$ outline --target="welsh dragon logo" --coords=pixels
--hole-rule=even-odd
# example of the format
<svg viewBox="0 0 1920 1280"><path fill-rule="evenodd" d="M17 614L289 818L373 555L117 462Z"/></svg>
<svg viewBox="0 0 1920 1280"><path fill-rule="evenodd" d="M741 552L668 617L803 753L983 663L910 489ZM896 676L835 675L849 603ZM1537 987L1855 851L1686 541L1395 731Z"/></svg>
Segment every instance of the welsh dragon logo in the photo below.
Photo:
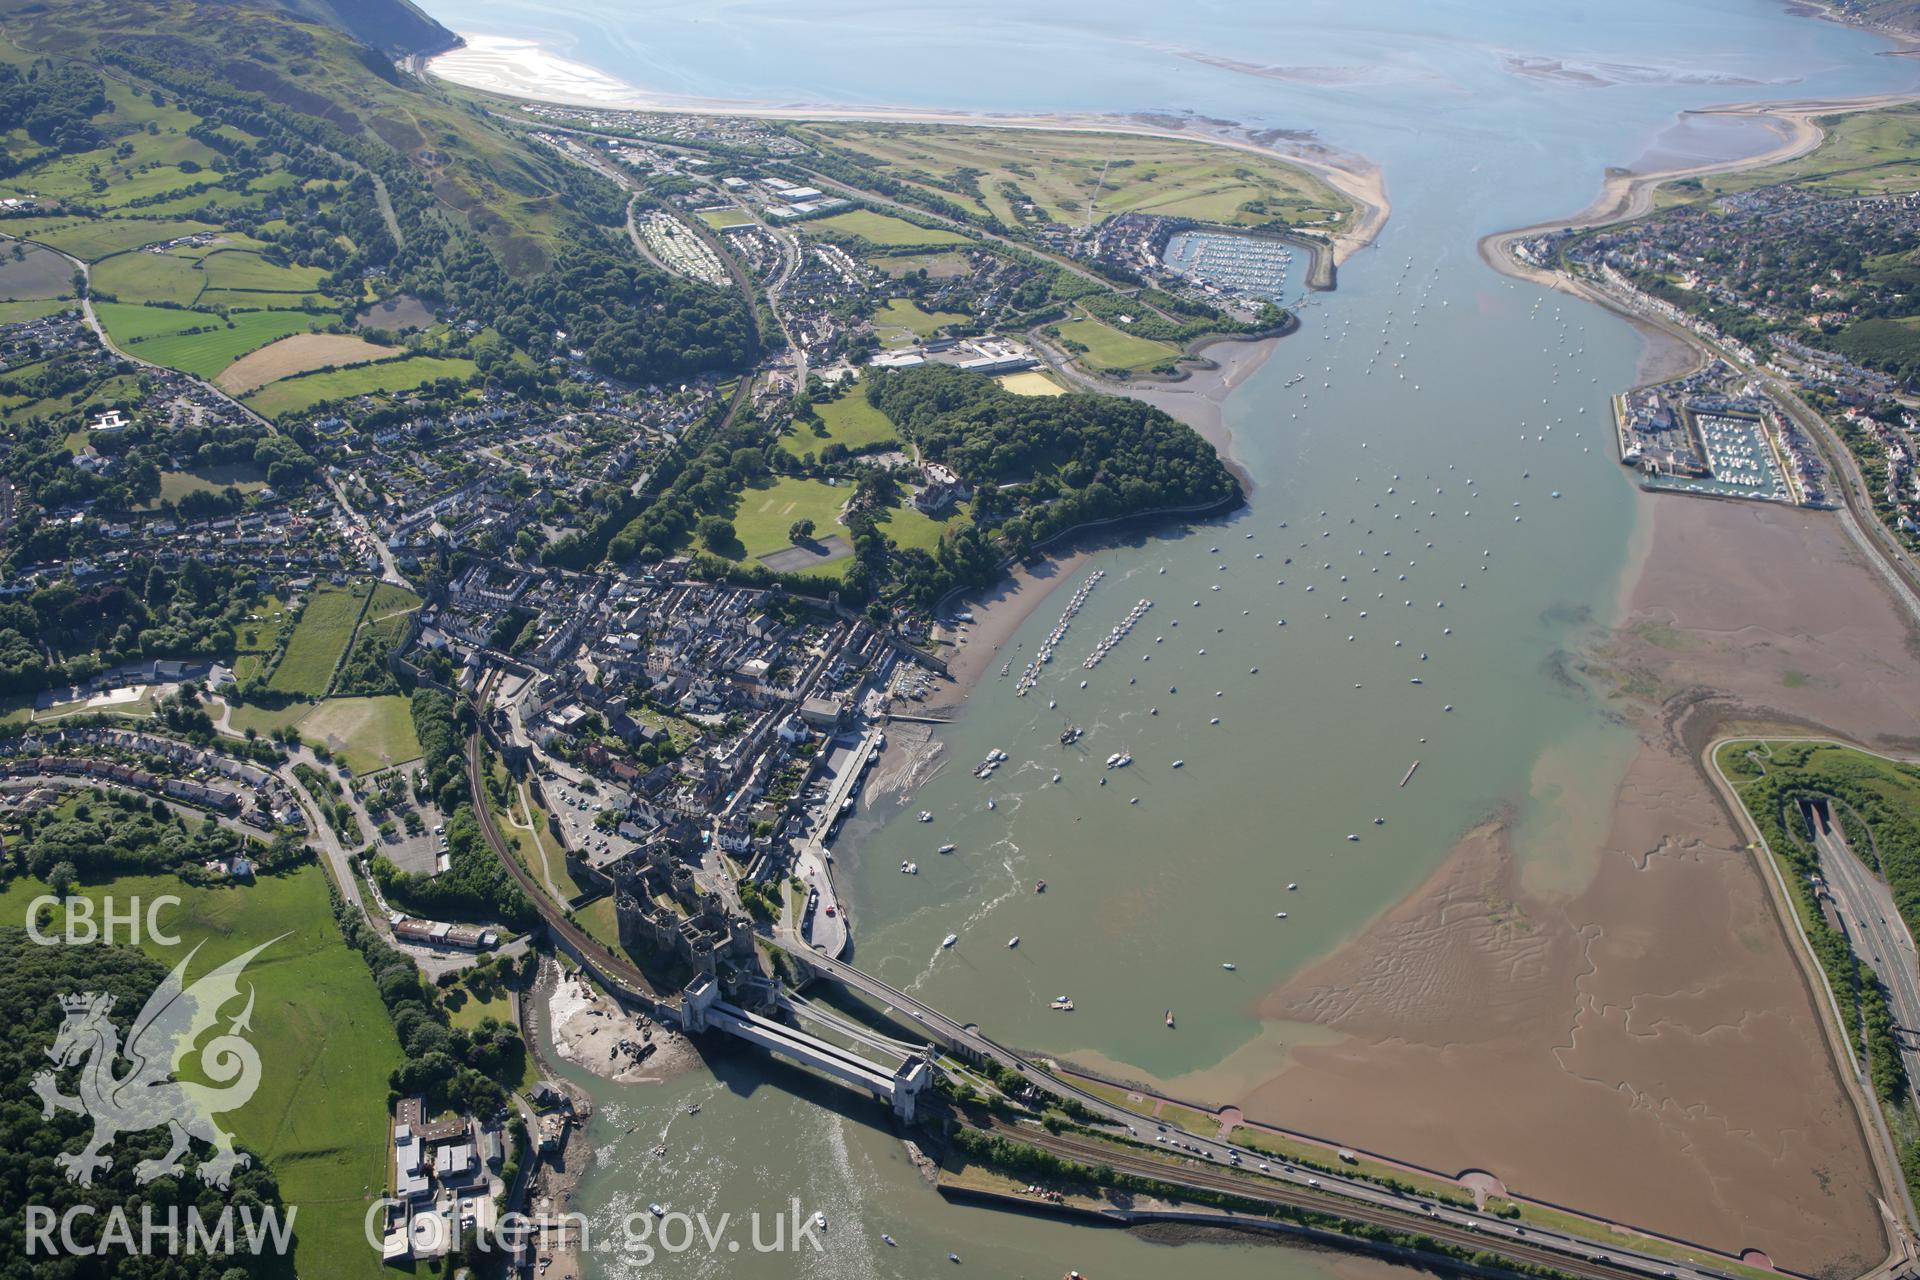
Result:
<svg viewBox="0 0 1920 1280"><path fill-rule="evenodd" d="M172 1147L162 1158L141 1161L134 1171L138 1184L185 1172L180 1160L194 1137L214 1147L214 1156L198 1163L201 1181L225 1189L235 1168L251 1163L249 1156L234 1150L231 1136L214 1122L213 1115L242 1106L256 1092L262 1071L258 1053L243 1033L249 1031L255 993L249 984L245 1008L205 1045L196 1047L202 1035L219 1024L221 1007L240 997L240 974L274 938L233 959L187 987L184 977L198 944L154 991L132 1024L123 1049L111 1018L114 996L81 992L60 997L66 1017L48 1054L61 1069L78 1065L78 1097L60 1093L55 1070L42 1070L32 1082L43 1103L43 1118L51 1118L56 1108L94 1119L93 1138L77 1153L63 1152L54 1158L71 1182L91 1186L95 1173L112 1167L112 1157L103 1153L119 1135L165 1126L171 1131ZM179 1081L174 1078L188 1059L197 1058L200 1073L210 1084ZM114 1074L122 1056L132 1065L124 1074Z"/></svg>

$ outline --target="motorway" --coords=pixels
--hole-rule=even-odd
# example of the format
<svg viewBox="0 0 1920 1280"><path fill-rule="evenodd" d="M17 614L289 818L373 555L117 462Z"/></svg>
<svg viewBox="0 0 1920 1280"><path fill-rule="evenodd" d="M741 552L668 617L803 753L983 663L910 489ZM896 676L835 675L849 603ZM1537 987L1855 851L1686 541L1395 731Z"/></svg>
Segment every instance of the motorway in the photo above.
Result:
<svg viewBox="0 0 1920 1280"><path fill-rule="evenodd" d="M1372 1182L1290 1164L1271 1155L1225 1141L1180 1133L1178 1141L1201 1160L1186 1184L1245 1193L1251 1179L1263 1198L1366 1222L1377 1222L1532 1261L1548 1261L1560 1270L1595 1279L1662 1277L1672 1280L1713 1280L1728 1273L1578 1236L1535 1228L1519 1230L1509 1223L1452 1206L1399 1196ZM847 964L775 936L769 941L825 974L907 1016L944 1044L1017 1073L1039 1092L1073 1100L1107 1122L1133 1132L1151 1120L1065 1082L980 1033L976 1024L963 1024L927 1004ZM1234 1154L1250 1167L1266 1161L1275 1171L1263 1179L1228 1171ZM1020 1128L1018 1138L1042 1146L1083 1141ZM1130 1170L1173 1182L1166 1165L1143 1154L1143 1166ZM1125 1168L1124 1149L1100 1145L1094 1161Z"/></svg>
<svg viewBox="0 0 1920 1280"><path fill-rule="evenodd" d="M1908 1073L1910 1089L1920 1089L1920 954L1896 907L1891 887L1857 857L1840 827L1825 814L1814 811L1812 824L1821 866L1855 952L1886 984L1897 1029L1896 1035Z"/></svg>

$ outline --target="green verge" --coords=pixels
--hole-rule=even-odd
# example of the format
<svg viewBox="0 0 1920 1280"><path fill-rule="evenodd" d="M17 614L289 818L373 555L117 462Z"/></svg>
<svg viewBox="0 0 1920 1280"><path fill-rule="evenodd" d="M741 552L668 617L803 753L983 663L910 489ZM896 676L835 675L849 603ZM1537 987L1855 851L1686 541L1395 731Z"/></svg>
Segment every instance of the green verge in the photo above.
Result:
<svg viewBox="0 0 1920 1280"><path fill-rule="evenodd" d="M123 911L127 902L174 894L182 905L159 913L161 927L181 940L170 946L143 937L140 949L171 968L200 946L187 977L198 977L259 943L271 943L248 968L244 980L256 992L251 1024L263 1067L259 1089L245 1105L220 1117L240 1142L267 1159L289 1207L297 1206L295 1262L301 1272L340 1280L387 1275L365 1240L361 1222L368 1205L386 1189L388 1075L403 1062L400 1047L366 966L346 947L332 916L325 872L311 864L288 874L266 877L247 887L194 887L170 876L126 877L74 890L96 903L96 918L110 895ZM0 920L24 920L29 900L49 890L39 881L19 877L0 892Z"/></svg>

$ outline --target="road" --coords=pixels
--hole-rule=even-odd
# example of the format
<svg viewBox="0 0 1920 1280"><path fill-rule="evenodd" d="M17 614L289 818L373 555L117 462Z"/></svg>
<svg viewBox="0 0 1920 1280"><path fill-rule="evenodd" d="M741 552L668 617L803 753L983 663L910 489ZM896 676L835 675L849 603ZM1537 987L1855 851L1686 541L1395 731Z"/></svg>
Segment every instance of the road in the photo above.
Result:
<svg viewBox="0 0 1920 1280"><path fill-rule="evenodd" d="M1711 1275L1665 1259L1647 1259L1585 1240L1571 1257L1554 1233L1525 1228L1491 1216L1450 1210L1436 1203L1377 1189L1365 1204L1344 1201L1333 1211L1343 1218L1402 1232L1415 1229L1447 1245L1477 1251L1496 1251L1502 1256L1547 1267L1586 1280L1617 1280L1648 1275L1647 1261L1658 1267L1652 1274ZM1276 1206L1326 1213L1329 1196L1301 1183L1306 1175L1268 1156L1273 1175L1219 1167L1204 1160L1181 1158L1171 1163L1153 1153L1133 1153L1120 1146L1083 1137L994 1122L993 1131L1084 1164L1106 1164L1121 1172L1200 1190L1227 1193Z"/></svg>
<svg viewBox="0 0 1920 1280"><path fill-rule="evenodd" d="M1891 1196L1896 1204L1879 1201L1889 1243L1888 1258L1862 1279L1912 1276L1920 1255L1910 1230L1916 1211L1902 1171L1898 1147L1861 1060L1848 1044L1852 1029L1845 1028L1825 970L1814 951L1780 862L1752 820L1734 782L1719 768L1719 752L1726 743L1743 739L1720 737L1706 744L1698 758L1701 770L1718 792L1737 827L1752 843L1749 847L1759 853L1761 876L1785 929L1797 943L1793 948L1819 1003L1823 1003L1828 1014L1819 1018L1836 1070L1837 1077L1851 1097L1869 1137L1867 1149L1878 1174L1884 1196ZM1819 737L1776 737L1768 740L1818 743L1860 749L1852 744Z"/></svg>
<svg viewBox="0 0 1920 1280"><path fill-rule="evenodd" d="M1815 809L1811 815L1820 864L1856 955L1874 970L1887 987L1910 1089L1920 1091L1920 953L1899 914L1890 886L1857 857L1838 822Z"/></svg>
<svg viewBox="0 0 1920 1280"><path fill-rule="evenodd" d="M226 404L247 420L269 432L279 434L276 425L207 380L135 356L114 344L95 312L91 297L90 268L86 262L43 242L0 234L0 240L20 239L57 254L68 261L82 277L83 287L80 302L83 318L104 349L121 359L137 366L169 373L187 379ZM411 589L411 583L399 573L396 561L384 541L348 499L337 478L324 473L322 478L348 520L354 524L380 562L383 581ZM385 188L380 184L376 189L384 199Z"/></svg>

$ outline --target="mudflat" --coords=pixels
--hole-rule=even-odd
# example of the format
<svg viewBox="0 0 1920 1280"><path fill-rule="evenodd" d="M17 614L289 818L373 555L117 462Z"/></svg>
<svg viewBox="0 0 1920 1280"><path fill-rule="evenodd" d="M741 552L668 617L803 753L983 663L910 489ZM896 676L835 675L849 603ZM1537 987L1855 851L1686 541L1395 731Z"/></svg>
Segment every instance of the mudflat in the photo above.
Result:
<svg viewBox="0 0 1920 1280"><path fill-rule="evenodd" d="M1505 818L1497 815L1467 835L1429 881L1346 946L1266 995L1259 1009L1290 1046L1263 1078L1238 1081L1237 1099L1247 1115L1339 1138L1449 1172L1488 1169L1518 1192L1722 1249L1761 1248L1780 1266L1812 1272L1864 1270L1885 1255L1874 1172L1855 1108L1836 1070L1816 1004L1757 862L1698 767L1698 748L1719 724L1808 726L1869 743L1899 746L1920 722L1920 665L1911 623L1831 513L1649 494L1648 532L1623 594L1619 624L1587 665L1596 690L1637 727L1641 740L1594 844L1587 881L1571 890L1531 888Z"/></svg>

